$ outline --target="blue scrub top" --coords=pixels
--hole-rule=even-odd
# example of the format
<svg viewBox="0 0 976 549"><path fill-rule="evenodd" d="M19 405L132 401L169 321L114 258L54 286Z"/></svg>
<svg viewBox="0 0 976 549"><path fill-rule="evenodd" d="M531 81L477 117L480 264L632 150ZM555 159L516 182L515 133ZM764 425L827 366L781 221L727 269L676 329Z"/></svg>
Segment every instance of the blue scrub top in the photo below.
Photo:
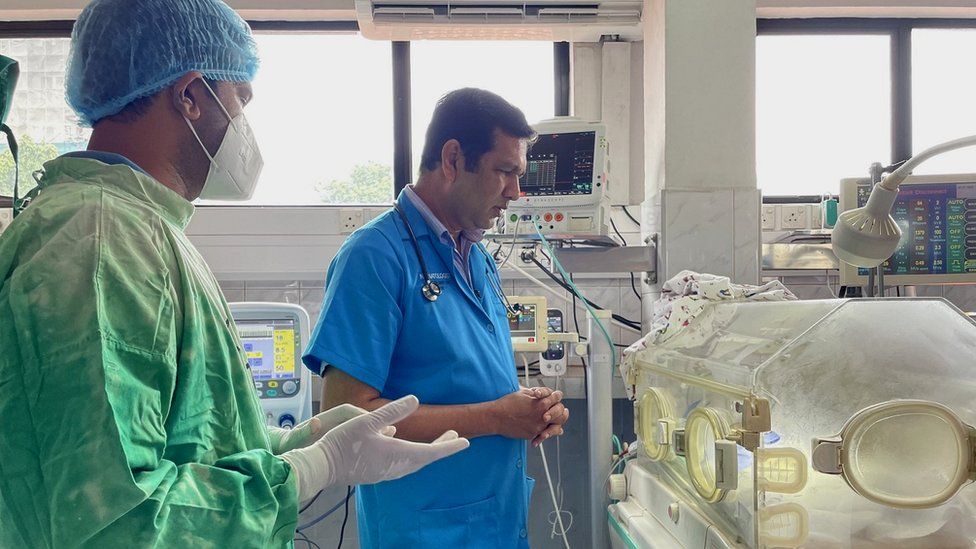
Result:
<svg viewBox="0 0 976 549"><path fill-rule="evenodd" d="M422 297L423 275L407 231L399 215L391 209L350 235L329 267L322 310L303 361L307 367L318 374L322 361L377 389L388 400L414 393L422 404L449 405L479 403L494 400L519 389L506 311L494 287L501 288L494 262L480 244L469 255L472 285L468 287L454 265L452 249L438 240L411 202L401 193L397 202L412 226L432 279L442 286L442 293L435 303ZM525 475L526 441L496 436L473 438L470 448L401 479L356 488L361 547L366 548L413 547L476 547L495 548L528 547L526 527L529 500L534 481Z"/></svg>

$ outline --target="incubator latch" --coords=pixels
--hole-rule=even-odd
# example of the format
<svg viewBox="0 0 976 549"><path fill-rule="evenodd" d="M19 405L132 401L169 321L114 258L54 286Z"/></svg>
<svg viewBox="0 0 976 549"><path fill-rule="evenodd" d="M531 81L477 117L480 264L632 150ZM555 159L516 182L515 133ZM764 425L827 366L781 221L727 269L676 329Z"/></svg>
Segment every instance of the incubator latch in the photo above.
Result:
<svg viewBox="0 0 976 549"><path fill-rule="evenodd" d="M715 479L716 477L715 488L722 490L736 490L738 478L738 463L737 444L729 440L719 440L715 442Z"/></svg>
<svg viewBox="0 0 976 549"><path fill-rule="evenodd" d="M756 397L745 398L743 403L736 403L737 411L741 412L742 418L742 430L753 432L766 432L771 430L771 421L770 404L767 399Z"/></svg>
<svg viewBox="0 0 976 549"><path fill-rule="evenodd" d="M675 455L682 457L686 457L686 431L683 429L678 429L673 431L672 436L672 444Z"/></svg>
<svg viewBox="0 0 976 549"><path fill-rule="evenodd" d="M832 437L823 439L814 439L811 461L813 469L825 474L842 474L843 470L841 458L841 452L843 443L841 437Z"/></svg>

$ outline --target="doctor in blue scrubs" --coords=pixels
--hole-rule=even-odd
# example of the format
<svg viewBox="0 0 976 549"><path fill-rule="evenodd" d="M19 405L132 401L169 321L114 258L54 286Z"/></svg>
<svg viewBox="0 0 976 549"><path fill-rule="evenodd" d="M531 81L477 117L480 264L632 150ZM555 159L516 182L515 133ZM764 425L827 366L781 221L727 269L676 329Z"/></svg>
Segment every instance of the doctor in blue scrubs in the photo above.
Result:
<svg viewBox="0 0 976 549"><path fill-rule="evenodd" d="M519 193L519 176L525 171L527 149L535 135L520 110L489 91L467 88L447 93L438 103L427 131L419 182L403 190L393 208L349 236L329 268L322 312L303 362L325 378L323 409L347 402L370 410L407 394L416 394L422 404L418 411L396 426L398 438L428 442L450 429L471 440L470 448L400 479L356 489L361 547L468 548L527 547L527 513L534 481L525 475L527 441L537 444L560 433L570 413L561 403L561 392L519 387L504 298L494 262L481 243L484 232Z"/></svg>

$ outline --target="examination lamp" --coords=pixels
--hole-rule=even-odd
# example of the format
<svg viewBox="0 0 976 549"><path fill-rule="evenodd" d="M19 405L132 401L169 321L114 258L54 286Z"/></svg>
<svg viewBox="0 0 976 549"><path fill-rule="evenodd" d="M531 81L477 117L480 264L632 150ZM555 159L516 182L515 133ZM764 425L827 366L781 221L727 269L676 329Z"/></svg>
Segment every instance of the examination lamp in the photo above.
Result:
<svg viewBox="0 0 976 549"><path fill-rule="evenodd" d="M899 186L919 164L930 158L949 151L969 146L976 145L976 134L944 143L925 150L907 161L901 166L892 172L874 187L864 207L847 211L840 215L832 233L832 248L835 255L841 260L856 267L873 268L878 266L890 257L897 249L902 233L900 228L890 214L891 209L897 198Z"/></svg>

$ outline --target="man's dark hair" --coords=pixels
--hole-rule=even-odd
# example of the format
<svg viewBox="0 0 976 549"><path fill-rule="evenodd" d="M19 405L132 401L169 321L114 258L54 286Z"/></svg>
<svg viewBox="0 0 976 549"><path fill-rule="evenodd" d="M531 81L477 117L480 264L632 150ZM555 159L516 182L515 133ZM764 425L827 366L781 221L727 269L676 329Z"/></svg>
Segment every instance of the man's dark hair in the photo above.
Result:
<svg viewBox="0 0 976 549"><path fill-rule="evenodd" d="M495 130L516 138L533 139L536 134L529 125L522 111L498 95L489 91L475 88L463 88L447 93L438 101L426 133L426 138L421 160L421 172L428 172L436 169L441 160L441 152L444 144L453 138L459 142L466 161L464 166L468 172L475 172L482 156L494 148Z"/></svg>

